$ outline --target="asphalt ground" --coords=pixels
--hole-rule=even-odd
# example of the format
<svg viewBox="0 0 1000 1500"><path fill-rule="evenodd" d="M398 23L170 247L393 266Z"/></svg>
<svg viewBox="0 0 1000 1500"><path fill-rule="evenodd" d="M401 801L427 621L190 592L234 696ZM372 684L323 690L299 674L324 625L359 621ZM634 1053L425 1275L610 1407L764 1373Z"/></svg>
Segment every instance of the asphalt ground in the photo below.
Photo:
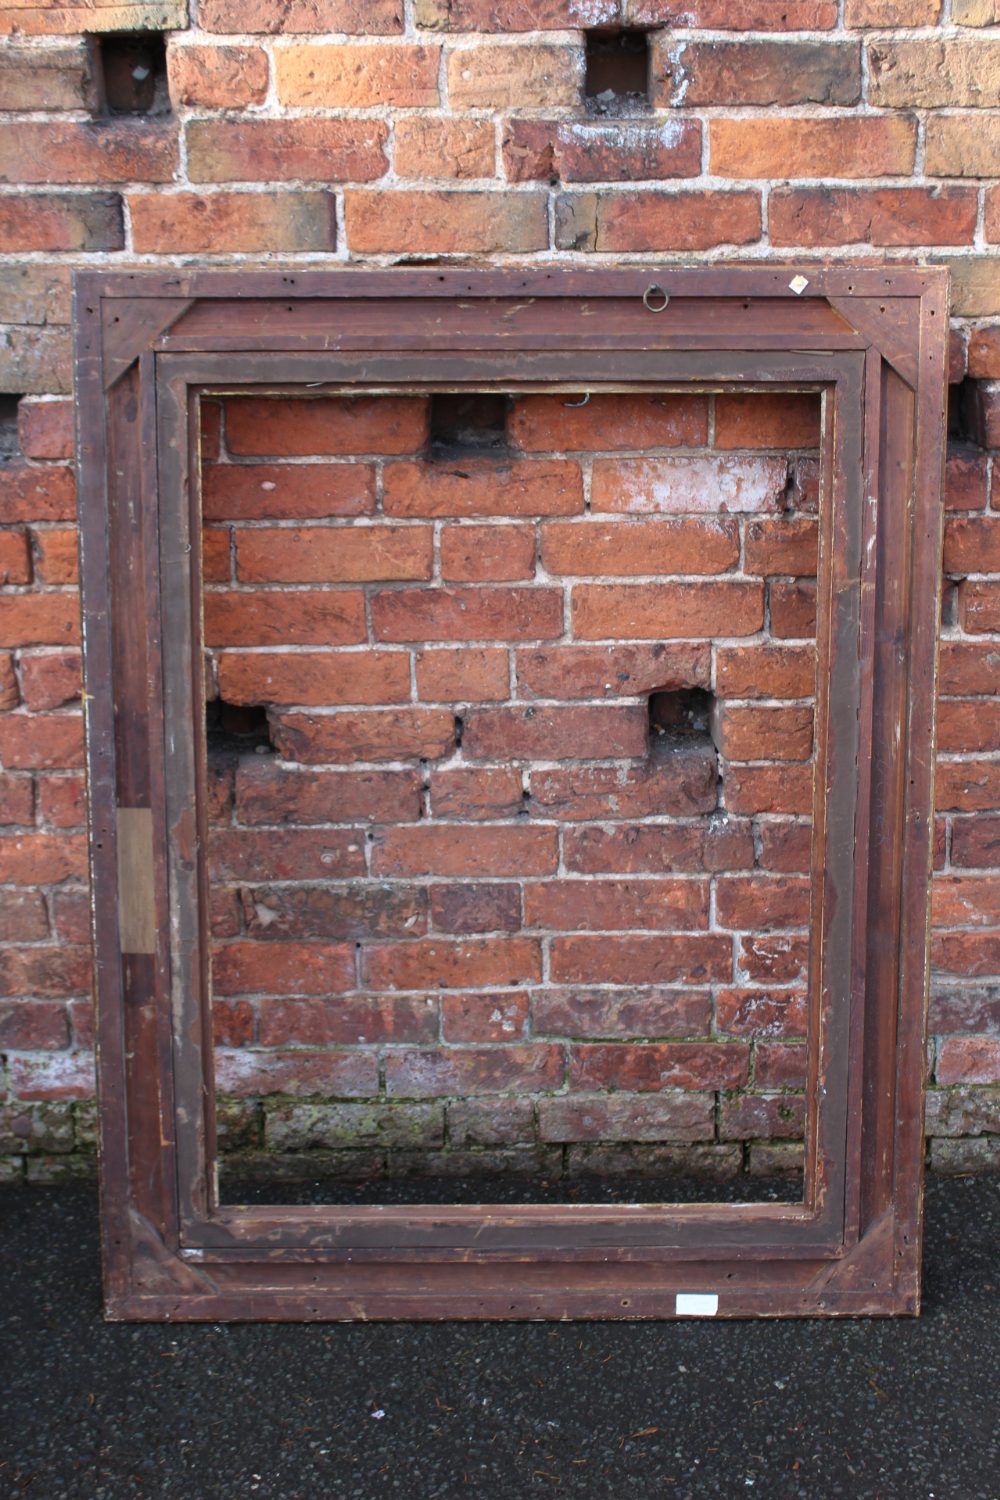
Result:
<svg viewBox="0 0 1000 1500"><path fill-rule="evenodd" d="M322 1500L449 1500L453 1497L564 1497L694 1500L709 1496L871 1500L1000 1500L1000 1178L930 1179L927 1188L924 1312L917 1320L533 1324L199 1325L107 1325L101 1320L95 1192L89 1187L12 1188L0 1194L0 1497L36 1500Z"/></svg>

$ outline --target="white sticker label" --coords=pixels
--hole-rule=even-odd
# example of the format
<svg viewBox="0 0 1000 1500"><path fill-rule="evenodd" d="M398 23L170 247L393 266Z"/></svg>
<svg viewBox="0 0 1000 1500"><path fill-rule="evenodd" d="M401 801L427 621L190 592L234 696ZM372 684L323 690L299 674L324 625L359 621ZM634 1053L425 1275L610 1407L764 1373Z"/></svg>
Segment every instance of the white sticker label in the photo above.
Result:
<svg viewBox="0 0 1000 1500"><path fill-rule="evenodd" d="M797 296L801 296L802 293L809 284L809 280L800 274L794 277L789 283L789 287Z"/></svg>
<svg viewBox="0 0 1000 1500"><path fill-rule="evenodd" d="M675 1311L677 1315L711 1317L717 1315L719 1299L717 1294L697 1293L678 1293L676 1297Z"/></svg>

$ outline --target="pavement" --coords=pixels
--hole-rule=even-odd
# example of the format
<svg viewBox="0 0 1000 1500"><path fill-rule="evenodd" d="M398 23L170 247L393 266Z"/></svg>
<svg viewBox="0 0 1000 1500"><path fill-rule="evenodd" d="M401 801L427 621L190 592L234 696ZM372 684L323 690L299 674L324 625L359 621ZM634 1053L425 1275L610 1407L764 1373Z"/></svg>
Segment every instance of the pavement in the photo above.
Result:
<svg viewBox="0 0 1000 1500"><path fill-rule="evenodd" d="M928 1180L924 1313L916 1320L677 1323L265 1325L107 1325L101 1320L95 1195L90 1187L14 1188L0 1192L0 1497L4 1500L286 1500L426 1500L584 1497L588 1500L696 1500L714 1496L870 1500L1000 1500L1000 1177Z"/></svg>

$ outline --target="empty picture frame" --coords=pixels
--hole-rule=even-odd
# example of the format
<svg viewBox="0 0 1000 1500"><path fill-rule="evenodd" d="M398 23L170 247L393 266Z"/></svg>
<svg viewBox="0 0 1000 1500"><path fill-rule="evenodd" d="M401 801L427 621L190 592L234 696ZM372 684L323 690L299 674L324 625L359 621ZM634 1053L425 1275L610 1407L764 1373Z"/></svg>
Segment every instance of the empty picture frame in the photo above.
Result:
<svg viewBox="0 0 1000 1500"><path fill-rule="evenodd" d="M75 281L76 377L88 771L98 1012L102 1242L107 1316L117 1319L484 1319L729 1317L916 1313L919 1301L927 921L948 309L946 272L931 267L854 266L571 269L84 272ZM798 1203L242 1207L222 1204L217 1194L207 939L197 417L202 392L716 391L738 389L820 392L822 411L816 758L813 819L808 1118L804 1200Z"/></svg>

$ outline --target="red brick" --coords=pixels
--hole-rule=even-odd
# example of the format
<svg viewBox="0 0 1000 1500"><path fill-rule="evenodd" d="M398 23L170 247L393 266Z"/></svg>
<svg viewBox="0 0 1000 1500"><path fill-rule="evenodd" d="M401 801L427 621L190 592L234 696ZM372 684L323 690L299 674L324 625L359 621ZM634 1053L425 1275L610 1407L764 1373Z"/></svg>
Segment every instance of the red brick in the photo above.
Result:
<svg viewBox="0 0 1000 1500"><path fill-rule="evenodd" d="M719 989L716 993L716 1028L720 1033L743 1036L762 1036L767 1038L804 1036L806 1032L806 996L802 990L766 990L739 988L735 989Z"/></svg>
<svg viewBox="0 0 1000 1500"><path fill-rule="evenodd" d="M723 795L726 807L730 812L746 814L769 812L789 814L806 814L812 810L812 767L807 765L786 764L765 766L730 765L725 768L723 780Z"/></svg>
<svg viewBox="0 0 1000 1500"><path fill-rule="evenodd" d="M808 937L766 933L741 936L737 967L741 976L755 983L769 983L786 984L807 979L808 959Z"/></svg>
<svg viewBox="0 0 1000 1500"><path fill-rule="evenodd" d="M468 525L464 526L448 526L442 529L440 541L441 571L443 579L456 581L512 581L533 577L535 569L535 533L533 527L526 525Z"/></svg>
<svg viewBox="0 0 1000 1500"><path fill-rule="evenodd" d="M844 25L850 28L870 28L885 29L890 27L934 25L940 17L942 0L845 0Z"/></svg>
<svg viewBox="0 0 1000 1500"><path fill-rule="evenodd" d="M967 374L974 379L985 379L990 380L1000 378L1000 324L990 324L973 327L969 333Z"/></svg>
<svg viewBox="0 0 1000 1500"><path fill-rule="evenodd" d="M266 830L233 828L211 829L208 850L210 873L213 881L329 880L365 876L366 870L363 848L364 836L362 829L272 829Z"/></svg>
<svg viewBox="0 0 1000 1500"><path fill-rule="evenodd" d="M76 714L10 714L0 719L0 760L7 769L74 768L83 765L84 747L82 718Z"/></svg>
<svg viewBox="0 0 1000 1500"><path fill-rule="evenodd" d="M986 876L939 876L934 877L932 888L932 924L937 927L1000 926L1000 877Z"/></svg>
<svg viewBox="0 0 1000 1500"><path fill-rule="evenodd" d="M433 535L430 526L361 525L348 527L254 527L236 531L236 575L241 582L322 583L430 579L433 562Z"/></svg>
<svg viewBox="0 0 1000 1500"><path fill-rule="evenodd" d="M456 940L431 938L405 943L374 944L364 950L364 964L369 985L392 990L511 986L539 980L541 976L540 944L537 940L521 937L491 937Z"/></svg>
<svg viewBox="0 0 1000 1500"><path fill-rule="evenodd" d="M463 825L421 824L410 827L384 828L376 837L372 852L372 874L378 876L404 876L437 875L474 877L554 874L559 863L555 829L501 824L493 828L482 823L472 831Z"/></svg>
<svg viewBox="0 0 1000 1500"><path fill-rule="evenodd" d="M814 637L816 632L816 584L809 580L795 580L788 582L772 582L769 586L771 634L778 639L802 639Z"/></svg>
<svg viewBox="0 0 1000 1500"><path fill-rule="evenodd" d="M868 178L889 175L909 175L914 165L917 126L912 118L874 115L817 119L796 117L776 117L728 119L714 118L709 123L710 154L709 169L714 176L786 180L798 177Z"/></svg>
<svg viewBox="0 0 1000 1500"><path fill-rule="evenodd" d="M944 700L938 705L937 744L939 752L948 753L994 752L1000 744L1000 703L996 700L969 699L965 700Z"/></svg>
<svg viewBox="0 0 1000 1500"><path fill-rule="evenodd" d="M931 932L931 971L969 977L982 976L992 977L1000 971L1000 933L968 930L942 933Z"/></svg>
<svg viewBox="0 0 1000 1500"><path fill-rule="evenodd" d="M89 948L32 946L24 949L6 948L0 951L0 995L30 995L49 997L62 997L89 991L91 984L91 958Z"/></svg>
<svg viewBox="0 0 1000 1500"><path fill-rule="evenodd" d="M15 672L13 655L9 652L2 652L0 656L0 710L8 710L16 707L20 701L20 695L17 678Z"/></svg>
<svg viewBox="0 0 1000 1500"><path fill-rule="evenodd" d="M963 628L970 633L994 633L1000 630L1000 584L992 581L967 581L962 583L959 592L959 611Z"/></svg>
<svg viewBox="0 0 1000 1500"><path fill-rule="evenodd" d="M140 182L165 183L172 181L178 164L178 134L175 126L130 119L117 121L40 123L23 121L0 123L0 181L12 183L112 184Z"/></svg>
<svg viewBox="0 0 1000 1500"><path fill-rule="evenodd" d="M738 31L764 31L831 30L837 25L837 0L785 0L778 6L771 0L626 0L626 17L628 24L640 27L666 25Z"/></svg>
<svg viewBox="0 0 1000 1500"><path fill-rule="evenodd" d="M0 1047L28 1051L66 1048L69 1043L69 1030L66 1006L50 1002L19 999L12 1002L0 1002Z"/></svg>
<svg viewBox="0 0 1000 1500"><path fill-rule="evenodd" d="M466 719L462 743L464 756L474 760L537 759L541 760L592 759L641 756L646 750L648 734L648 717L645 705L632 706L600 705L588 707L527 708L513 707L471 709Z"/></svg>
<svg viewBox="0 0 1000 1500"><path fill-rule="evenodd" d="M438 1002L434 996L386 996L353 994L333 997L317 996L307 999L264 1000L259 1003L259 1041L263 1047L301 1046L320 1047L341 1044L374 1044L382 1042L429 1042L437 1038Z"/></svg>
<svg viewBox="0 0 1000 1500"><path fill-rule="evenodd" d="M656 250L703 250L724 244L746 244L758 241L761 231L760 198L756 191L715 191L674 189L565 193L556 198L556 248L569 250L622 253Z"/></svg>
<svg viewBox="0 0 1000 1500"><path fill-rule="evenodd" d="M346 1097L373 1095L378 1089L378 1068L375 1053L357 1050L304 1054L300 1051L282 1052L259 1052L247 1049L232 1050L220 1048L214 1053L216 1086L220 1093L238 1097L275 1094L301 1096L317 1095Z"/></svg>
<svg viewBox="0 0 1000 1500"><path fill-rule="evenodd" d="M501 460L476 458L457 464L430 461L387 464L384 479L384 508L386 515L402 517L521 516L582 514L584 503L581 471L577 463L564 460Z"/></svg>
<svg viewBox="0 0 1000 1500"><path fill-rule="evenodd" d="M415 20L418 27L447 31L508 32L546 30L572 30L582 27L597 27L619 21L620 0L416 0Z"/></svg>
<svg viewBox="0 0 1000 1500"><path fill-rule="evenodd" d="M309 644L331 646L362 643L366 636L363 595L360 590L294 592L255 590L251 591L208 591L204 600L205 640L208 646L285 646L291 644Z"/></svg>
<svg viewBox="0 0 1000 1500"><path fill-rule="evenodd" d="M471 648L454 650L446 649L421 651L416 653L415 671L418 698L425 702L442 702L457 703L502 700L508 696L509 686L508 652L498 648Z"/></svg>
<svg viewBox="0 0 1000 1500"><path fill-rule="evenodd" d="M727 1098L722 1101L719 1125L720 1139L744 1140L748 1138L801 1138L805 1129L805 1098L800 1095L777 1094L773 1095L748 1095L737 1098Z"/></svg>
<svg viewBox="0 0 1000 1500"><path fill-rule="evenodd" d="M326 939L336 941L363 941L376 937L419 937L427 930L427 893L425 887L376 885L360 881L346 886L338 884L262 886L241 891L242 910L247 933L265 942L290 938L297 940Z"/></svg>
<svg viewBox="0 0 1000 1500"><path fill-rule="evenodd" d="M67 880L85 880L87 876L86 840L83 836L40 833L0 836L0 866L4 871L5 883L22 886L46 885Z"/></svg>
<svg viewBox="0 0 1000 1500"><path fill-rule="evenodd" d="M95 1076L94 1059L91 1051L55 1051L43 1057L11 1056L8 1063L8 1073L11 1089L15 1097L27 1100L64 1099L91 1099L95 1091Z"/></svg>
<svg viewBox="0 0 1000 1500"><path fill-rule="evenodd" d="M709 991L647 988L562 990L546 987L533 992L532 1015L536 1035L584 1037L627 1038L683 1037L707 1032L710 1026L711 1008Z"/></svg>
<svg viewBox="0 0 1000 1500"><path fill-rule="evenodd" d="M757 1040L754 1046L754 1070L755 1082L758 1087L796 1088L805 1086L807 1071L807 1050L803 1045L790 1042L768 1042Z"/></svg>
<svg viewBox="0 0 1000 1500"><path fill-rule="evenodd" d="M754 863L754 846L749 823L720 819L708 824L627 824L614 828L589 827L567 829L564 835L564 856L567 870L588 874L607 873L652 874L676 872L695 872L751 868Z"/></svg>
<svg viewBox="0 0 1000 1500"><path fill-rule="evenodd" d="M266 97L268 82L268 61L266 52L259 46L237 45L173 45L168 48L167 60L170 96L174 104L205 109L234 109L263 103ZM199 15L200 25L207 30L206 19Z"/></svg>
<svg viewBox="0 0 1000 1500"><path fill-rule="evenodd" d="M891 37L872 41L868 47L868 100L878 107L988 106L997 103L997 38L958 36L940 38Z"/></svg>
<svg viewBox="0 0 1000 1500"><path fill-rule="evenodd" d="M372 592L371 617L375 640L395 642L426 641L510 641L550 639L563 633L563 596L559 589L532 587L470 587L465 588L401 589Z"/></svg>
<svg viewBox="0 0 1000 1500"><path fill-rule="evenodd" d="M807 873L810 866L812 826L807 822L783 821L762 823L759 828L760 853L758 861L761 869L786 873Z"/></svg>
<svg viewBox="0 0 1000 1500"><path fill-rule="evenodd" d="M657 1091L664 1089L735 1089L746 1083L749 1069L749 1049L739 1044L687 1043L680 1042L640 1045L598 1043L573 1047L570 1056L569 1083L572 1090L612 1088L618 1090Z"/></svg>
<svg viewBox="0 0 1000 1500"><path fill-rule="evenodd" d="M94 110L98 102L89 48L82 38L77 42L42 48L7 43L0 59L0 111L33 111ZM17 8L12 7L7 27L0 20L0 32L7 30L31 34L31 27L18 25L27 18L17 15Z"/></svg>
<svg viewBox="0 0 1000 1500"><path fill-rule="evenodd" d="M982 447L992 448L1000 446L1000 382L980 380L972 382L964 394L962 415L965 429L971 441Z"/></svg>
<svg viewBox="0 0 1000 1500"><path fill-rule="evenodd" d="M228 527L204 528L202 534L202 556L201 561L203 582L207 584L231 582L232 565L231 554L231 532Z"/></svg>
<svg viewBox="0 0 1000 1500"><path fill-rule="evenodd" d="M543 120L512 118L505 123L502 144L504 168L509 181L581 182L642 181L698 176L701 162L701 124L693 119L667 120L658 124L620 120L607 122Z"/></svg>
<svg viewBox="0 0 1000 1500"><path fill-rule="evenodd" d="M461 995L445 995L442 999L442 1035L447 1042L515 1042L523 1040L528 1031L528 996L524 991L511 993L502 992Z"/></svg>
<svg viewBox="0 0 1000 1500"><path fill-rule="evenodd" d="M75 528L53 528L49 529L33 529L31 535L35 574L37 581L53 586L75 584L78 580L78 536Z"/></svg>
<svg viewBox="0 0 1000 1500"><path fill-rule="evenodd" d="M554 881L525 884L524 926L564 931L609 931L650 929L658 931L694 930L707 927L709 914L709 889L708 882L688 879L592 880L572 880L564 877Z"/></svg>
<svg viewBox="0 0 1000 1500"><path fill-rule="evenodd" d="M389 822L414 820L420 816L420 777L416 771L296 771L265 760L245 760L238 768L236 778L236 809L239 822L252 825L293 823L300 824L363 821Z"/></svg>
<svg viewBox="0 0 1000 1500"><path fill-rule="evenodd" d="M259 992L278 995L321 995L354 987L354 945L349 943L319 944L249 940L215 946L213 957L213 986L220 996Z"/></svg>
<svg viewBox="0 0 1000 1500"><path fill-rule="evenodd" d="M36 778L38 798L38 813L40 823L53 828L76 828L85 826L87 809L85 780L82 775L41 775Z"/></svg>
<svg viewBox="0 0 1000 1500"><path fill-rule="evenodd" d="M806 393L763 394L759 393L721 393L715 397L715 446L722 449L815 448L820 441L820 405L817 396Z"/></svg>
<svg viewBox="0 0 1000 1500"><path fill-rule="evenodd" d="M411 453L423 447L428 437L428 404L425 399L404 397L326 397L305 399L238 397L226 401L226 436L229 449L233 454L278 457L300 457Z"/></svg>
<svg viewBox="0 0 1000 1500"><path fill-rule="evenodd" d="M1000 1037L947 1037L939 1043L936 1076L937 1082L943 1084L968 1083L989 1083L1000 1082Z"/></svg>
<svg viewBox="0 0 1000 1500"><path fill-rule="evenodd" d="M19 402L17 413L19 446L23 455L30 459L72 459L74 451L73 403L68 400L26 398Z"/></svg>
<svg viewBox="0 0 1000 1500"><path fill-rule="evenodd" d="M310 251L333 251L336 247L336 201L333 193L322 191L291 191L281 192L130 194L128 200L134 250L139 253L193 254L228 252L276 253Z"/></svg>
<svg viewBox="0 0 1000 1500"><path fill-rule="evenodd" d="M106 251L121 250L125 244L121 200L118 194L102 193L21 193L0 198L0 252L35 251Z"/></svg>
<svg viewBox="0 0 1000 1500"><path fill-rule="evenodd" d="M251 1044L254 1038L254 1029L255 1019L253 1006L247 1001L223 1001L213 998L212 1015L213 1040L216 1047L236 1047Z"/></svg>
<svg viewBox="0 0 1000 1500"><path fill-rule="evenodd" d="M509 440L518 448L526 452L567 451L592 452L682 446L696 446L708 440L708 399L702 395L674 394L647 395L633 394L594 394L581 406L579 398L568 396L525 395L512 398L507 425Z"/></svg>
<svg viewBox="0 0 1000 1500"><path fill-rule="evenodd" d="M583 522L549 523L542 526L542 562L549 573L559 575L610 576L644 576L654 574L715 574L737 566L740 552L738 525L735 520L655 519L630 522Z"/></svg>
<svg viewBox="0 0 1000 1500"><path fill-rule="evenodd" d="M473 821L512 816L519 812L524 805L520 772L508 767L488 768L455 767L431 772L431 808L434 818L454 818Z"/></svg>
<svg viewBox="0 0 1000 1500"><path fill-rule="evenodd" d="M441 49L437 46L418 46L398 43L343 46L339 44L308 43L275 49L276 91L282 106L330 109L388 107L435 107L438 103L438 75Z"/></svg>
<svg viewBox="0 0 1000 1500"><path fill-rule="evenodd" d="M969 818L955 818L952 823L952 836L951 859L954 865L977 867L1000 867L1000 817L977 816Z"/></svg>
<svg viewBox="0 0 1000 1500"><path fill-rule="evenodd" d="M715 810L717 769L714 751L696 747L675 749L665 757L650 758L638 766L587 766L533 771L531 779L532 806L537 815L568 821L606 820L655 816L692 816Z"/></svg>
<svg viewBox="0 0 1000 1500"><path fill-rule="evenodd" d="M562 1048L536 1044L531 1046L430 1048L419 1050L394 1049L385 1056L386 1089L388 1096L413 1098L527 1092L559 1088L563 1074Z"/></svg>
<svg viewBox="0 0 1000 1500"><path fill-rule="evenodd" d="M701 984L730 980L732 971L731 939L721 933L701 932L688 935L643 935L620 937L586 934L554 939L551 946L551 978L556 983L579 984Z"/></svg>
<svg viewBox="0 0 1000 1500"><path fill-rule="evenodd" d="M716 882L716 920L722 928L765 930L805 927L809 919L809 882L807 878L790 877L720 876Z"/></svg>
<svg viewBox="0 0 1000 1500"><path fill-rule="evenodd" d="M44 899L39 891L0 890L0 942L9 943L41 941L49 936L49 924Z"/></svg>
<svg viewBox="0 0 1000 1500"><path fill-rule="evenodd" d="M986 759L969 759L955 762L943 760L937 762L935 785L935 804L938 811L968 811L1000 809L1000 763Z"/></svg>
<svg viewBox="0 0 1000 1500"><path fill-rule="evenodd" d="M250 653L224 653L219 660L219 693L225 702L241 704L279 703L328 705L341 704L383 704L408 701L410 694L409 653L364 650L348 652Z"/></svg>
<svg viewBox="0 0 1000 1500"><path fill-rule="evenodd" d="M948 510L981 510L987 507L987 480L988 474L987 455L974 446L948 443L945 477L945 505Z"/></svg>
<svg viewBox="0 0 1000 1500"><path fill-rule="evenodd" d="M371 119L355 120L306 118L291 119L193 120L186 127L188 178L194 183L263 182L301 180L322 182L369 181L381 177L387 168L388 124Z"/></svg>
<svg viewBox="0 0 1000 1500"><path fill-rule="evenodd" d="M958 640L942 640L940 649L938 690L941 695L969 695L976 694L991 695L1000 691L1000 650L994 643Z"/></svg>
<svg viewBox="0 0 1000 1500"><path fill-rule="evenodd" d="M369 762L413 758L437 759L451 752L455 742L454 716L446 710L403 708L383 711L343 711L333 714L312 714L289 712L275 714L272 723L272 740L284 759L314 764L356 760Z"/></svg>
<svg viewBox="0 0 1000 1500"><path fill-rule="evenodd" d="M753 574L809 575L815 573L818 565L818 523L807 516L747 522L745 534L744 571Z"/></svg>
<svg viewBox="0 0 1000 1500"><path fill-rule="evenodd" d="M448 100L453 111L484 108L488 110L578 107L582 67L582 51L580 47L534 42L502 45L480 42L475 48L450 50L447 57Z"/></svg>
<svg viewBox="0 0 1000 1500"><path fill-rule="evenodd" d="M72 520L76 512L76 497L73 471L68 467L23 465L14 463L0 467L0 523L5 524L28 521Z"/></svg>
<svg viewBox="0 0 1000 1500"><path fill-rule="evenodd" d="M716 648L715 684L718 695L724 698L800 698L810 696L815 692L815 653L812 647L798 646L761 645L735 647L721 646Z"/></svg>
<svg viewBox="0 0 1000 1500"><path fill-rule="evenodd" d="M543 1098L539 1103L539 1130L542 1139L554 1141L686 1141L714 1139L714 1098L709 1094L665 1093L656 1098L640 1095L586 1095Z"/></svg>
<svg viewBox="0 0 1000 1500"><path fill-rule="evenodd" d="M730 759L747 761L756 760L798 761L810 759L813 746L813 710L809 707L766 708L762 707L734 707L724 704L717 716L716 729L717 742L720 753Z"/></svg>
<svg viewBox="0 0 1000 1500"><path fill-rule="evenodd" d="M654 639L752 635L763 626L763 585L751 581L623 585L583 584L573 587L571 606L572 631L579 639L614 639L620 637Z"/></svg>
<svg viewBox="0 0 1000 1500"><path fill-rule="evenodd" d="M517 932L521 924L521 895L519 886L510 881L492 884L480 881L453 884L436 883L430 887L431 920L435 930L452 934L468 934L498 932Z"/></svg>
<svg viewBox="0 0 1000 1500"><path fill-rule="evenodd" d="M777 511L783 508L788 466L783 458L726 455L676 458L596 459L593 466L592 509L596 512L654 513L663 512Z"/></svg>
<svg viewBox="0 0 1000 1500"><path fill-rule="evenodd" d="M527 698L583 699L634 696L686 687L708 687L710 679L710 648L705 644L657 642L651 645L559 646L519 651L515 660L519 696Z"/></svg>
<svg viewBox="0 0 1000 1500"><path fill-rule="evenodd" d="M954 187L861 190L821 188L778 189L769 198L769 228L772 244L784 246L836 246L860 243L883 246L972 245L975 235L977 212L977 194L974 188Z"/></svg>
<svg viewBox="0 0 1000 1500"><path fill-rule="evenodd" d="M26 531L20 528L0 532L0 585L20 585L29 584L32 580L31 559Z"/></svg>
<svg viewBox="0 0 1000 1500"><path fill-rule="evenodd" d="M738 105L854 104L859 100L861 89L860 47L856 43L743 41L691 41L679 48L669 32L657 37L651 61L651 91L654 108Z"/></svg>
<svg viewBox="0 0 1000 1500"><path fill-rule="evenodd" d="M76 700L81 693L81 660L78 652L63 652L51 654L25 654L21 660L21 685L23 700L28 708L37 711L57 708Z"/></svg>
<svg viewBox="0 0 1000 1500"><path fill-rule="evenodd" d="M495 134L493 122L488 120L434 118L413 115L396 118L394 133L394 168L399 178L467 179L492 178L495 173Z"/></svg>
<svg viewBox="0 0 1000 1500"><path fill-rule="evenodd" d="M961 517L950 517L946 522L944 538L944 571L953 574L1000 572L1000 517Z"/></svg>
<svg viewBox="0 0 1000 1500"><path fill-rule="evenodd" d="M318 33L392 34L403 30L403 12L398 0L284 0L279 8L268 0L199 0L198 23L204 31L215 32L282 34Z"/></svg>
<svg viewBox="0 0 1000 1500"><path fill-rule="evenodd" d="M374 469L371 464L208 464L203 471L202 492L204 515L207 520L307 519L371 514L374 509ZM236 442L242 437L241 425L237 422L235 436Z"/></svg>
<svg viewBox="0 0 1000 1500"><path fill-rule="evenodd" d="M347 243L354 253L437 254L458 252L466 254L523 253L546 249L549 237L544 193L461 190L404 190L381 191L349 188L344 193Z"/></svg>

